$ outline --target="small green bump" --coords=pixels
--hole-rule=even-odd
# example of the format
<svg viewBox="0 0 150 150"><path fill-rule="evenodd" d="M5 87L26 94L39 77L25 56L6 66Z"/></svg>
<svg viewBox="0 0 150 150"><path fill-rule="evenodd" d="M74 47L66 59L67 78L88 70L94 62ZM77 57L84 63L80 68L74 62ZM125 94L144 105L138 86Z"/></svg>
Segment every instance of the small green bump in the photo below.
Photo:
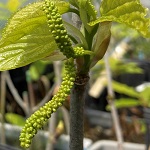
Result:
<svg viewBox="0 0 150 150"><path fill-rule="evenodd" d="M21 147L22 147L26 148L24 143L21 143ZM27 146L27 148L28 148L28 147Z"/></svg>
<svg viewBox="0 0 150 150"><path fill-rule="evenodd" d="M57 109L53 108L53 112L56 112L56 110Z"/></svg>
<svg viewBox="0 0 150 150"><path fill-rule="evenodd" d="M30 144L25 144L24 148L25 146L25 148L29 148Z"/></svg>

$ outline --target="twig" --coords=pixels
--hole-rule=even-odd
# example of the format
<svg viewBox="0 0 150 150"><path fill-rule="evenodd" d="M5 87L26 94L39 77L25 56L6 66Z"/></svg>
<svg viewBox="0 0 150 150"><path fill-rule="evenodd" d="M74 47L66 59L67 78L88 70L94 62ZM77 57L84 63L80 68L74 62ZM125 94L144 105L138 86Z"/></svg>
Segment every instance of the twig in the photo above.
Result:
<svg viewBox="0 0 150 150"><path fill-rule="evenodd" d="M108 83L107 81L108 95L108 103L110 104L112 115L113 120L115 128L117 138L118 142L118 150L123 150L123 139L121 127L119 122L119 118L117 113L116 108L114 104L114 100L113 102L115 96L112 86L112 77L109 64L108 59L108 53L107 51L104 57L105 62L105 66L107 75L107 79Z"/></svg>
<svg viewBox="0 0 150 150"><path fill-rule="evenodd" d="M70 121L69 123L70 118L68 110L64 107L62 107L64 106L60 107L60 109L62 113L64 122L66 129L67 134L69 135L70 131Z"/></svg>
<svg viewBox="0 0 150 150"><path fill-rule="evenodd" d="M49 119L49 134L48 138L49 136L48 141L46 146L46 150L53 150L54 148L54 141L55 141L54 137L55 139L54 135L56 127L56 113L53 113L51 117L51 119Z"/></svg>
<svg viewBox="0 0 150 150"><path fill-rule="evenodd" d="M29 103L28 92L26 91L24 91L22 95L23 97L24 102L26 106L26 111L25 114L26 112L26 117L29 117L31 114L31 109Z"/></svg>
<svg viewBox="0 0 150 150"><path fill-rule="evenodd" d="M35 105L35 97L34 93L32 80L30 74L30 72L28 71L26 71L26 78L28 90L29 95L29 99L31 110Z"/></svg>
<svg viewBox="0 0 150 150"><path fill-rule="evenodd" d="M0 92L1 96L0 95L1 103L1 124L2 122L1 131L1 143L4 144L6 143L5 130L4 126L5 120L4 122L5 111L5 107L6 93L6 72L2 72L1 75L1 88L0 86L1 90L1 94Z"/></svg>
<svg viewBox="0 0 150 150"><path fill-rule="evenodd" d="M51 97L56 86L56 84L53 84L53 85L50 89L45 96L38 105L37 105L32 108L32 112L35 112L37 110L47 102L50 100L50 96Z"/></svg>
<svg viewBox="0 0 150 150"><path fill-rule="evenodd" d="M25 113L26 111L26 107L25 103L24 103L22 98L20 96L12 81L10 77L10 75L8 71L6 71L6 82L15 100L24 111Z"/></svg>

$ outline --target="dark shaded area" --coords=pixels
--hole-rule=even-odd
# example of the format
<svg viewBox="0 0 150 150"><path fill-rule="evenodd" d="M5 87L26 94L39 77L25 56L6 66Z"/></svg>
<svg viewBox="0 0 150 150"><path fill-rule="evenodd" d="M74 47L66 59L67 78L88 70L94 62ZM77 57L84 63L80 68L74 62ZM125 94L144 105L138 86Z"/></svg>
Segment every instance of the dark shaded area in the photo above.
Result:
<svg viewBox="0 0 150 150"><path fill-rule="evenodd" d="M23 91L27 91L26 75L25 73L29 68L29 66L24 66L26 67L22 67L12 70L9 71L11 78L15 86L18 91L18 92L20 95L21 97L23 92Z"/></svg>
<svg viewBox="0 0 150 150"><path fill-rule="evenodd" d="M148 61L138 61L134 60L136 61L131 61L137 63L138 66L142 69L143 69L143 74L123 74L117 77L116 80L122 83L124 83L128 85L129 86L135 87L143 83L144 82L150 82L150 62Z"/></svg>
<svg viewBox="0 0 150 150"><path fill-rule="evenodd" d="M21 98L22 96L24 91L28 91L28 86L26 77L26 73L28 70L30 66L31 65L29 65L15 69L9 71L12 81L20 96ZM7 86L6 95L6 112L11 112L19 114L24 116L25 115L22 109L14 99L13 95L12 95L10 90ZM33 83L31 83L33 88L35 99L36 100L35 104L39 103L41 99L45 96L46 92L43 84L41 80L37 80L39 81L30 81ZM51 64L47 65L45 70L42 75L47 75L52 72L53 72L53 65L49 65ZM52 85L54 81L53 82L54 74L51 80L49 80L50 85Z"/></svg>

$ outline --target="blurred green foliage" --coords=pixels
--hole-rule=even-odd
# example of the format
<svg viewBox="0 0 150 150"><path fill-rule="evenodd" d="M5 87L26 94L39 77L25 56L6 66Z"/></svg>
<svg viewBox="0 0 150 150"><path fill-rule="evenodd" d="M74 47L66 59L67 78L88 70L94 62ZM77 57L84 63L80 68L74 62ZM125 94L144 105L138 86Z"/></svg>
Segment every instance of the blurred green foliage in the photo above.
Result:
<svg viewBox="0 0 150 150"><path fill-rule="evenodd" d="M34 62L30 65L29 70L30 76L33 81L35 81L39 80L39 79L43 74L45 71L47 66L53 63L49 61L37 61L35 62ZM45 75L50 79L52 79L52 78L54 74L53 72L50 72Z"/></svg>
<svg viewBox="0 0 150 150"><path fill-rule="evenodd" d="M122 59L121 60L112 58L109 58L109 62L110 66L113 76L114 77L115 77L122 74L139 74L143 73L143 70L140 68L139 68L137 64L133 62L128 62ZM105 65L104 60L101 60L101 62L100 60L94 68L92 68L92 76L91 79L92 77L94 81L97 77L98 77L100 72L105 69Z"/></svg>
<svg viewBox="0 0 150 150"><path fill-rule="evenodd" d="M8 18L15 12L20 8L24 6L30 2L36 1L34 0L1 0L0 3L0 36L2 31L2 30L4 27L5 23L6 23Z"/></svg>
<svg viewBox="0 0 150 150"><path fill-rule="evenodd" d="M114 23L111 30L112 32L112 36L118 44L123 38L128 37L130 38L130 42L128 43L130 48L129 53L128 51L126 55L125 56L126 58L143 59L145 59L150 60L150 38L143 38L140 33L139 33L135 30L134 30L123 24ZM143 55L142 58L139 56L142 55Z"/></svg>
<svg viewBox="0 0 150 150"><path fill-rule="evenodd" d="M20 115L13 113L6 113L5 116L6 121L11 124L20 126L24 126L25 124L25 118Z"/></svg>
<svg viewBox="0 0 150 150"><path fill-rule="evenodd" d="M150 87L146 87L141 93L140 91L139 99L140 99L143 106L150 107Z"/></svg>
<svg viewBox="0 0 150 150"><path fill-rule="evenodd" d="M113 87L114 91L120 94L123 94L121 98L115 100L114 103L116 107L116 108L120 109L118 108L126 108L133 107L137 106L150 107L150 86L145 87L142 91L138 92L132 87L126 85L121 83L119 83L115 81L115 83L113 80ZM108 105L106 109L109 110L110 110L110 106Z"/></svg>
<svg viewBox="0 0 150 150"><path fill-rule="evenodd" d="M127 85L119 82L113 81L112 84L113 88L115 91L115 92L126 95L130 97L139 98L139 93L135 91L135 89L134 88Z"/></svg>

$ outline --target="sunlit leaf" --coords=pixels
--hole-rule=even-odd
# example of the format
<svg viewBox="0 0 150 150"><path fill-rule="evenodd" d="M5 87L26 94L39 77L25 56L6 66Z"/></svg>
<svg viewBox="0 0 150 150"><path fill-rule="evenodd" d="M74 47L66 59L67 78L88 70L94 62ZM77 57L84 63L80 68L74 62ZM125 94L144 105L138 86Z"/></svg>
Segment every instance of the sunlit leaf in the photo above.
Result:
<svg viewBox="0 0 150 150"><path fill-rule="evenodd" d="M92 27L88 25L88 21L89 22L96 19L97 12L96 11L93 4L92 5L91 0L78 0L79 10L80 16L80 20L81 18L83 25L84 23L84 26L89 33L91 32L93 28Z"/></svg>
<svg viewBox="0 0 150 150"><path fill-rule="evenodd" d="M2 38L0 42L0 46L4 46L14 42L19 39L25 35L30 34L30 33L33 29L38 27L39 26L43 24L46 24L46 17L42 7L43 6L43 2L39 2L31 4L30 4L24 8L13 15L11 19L9 19L8 23L3 32ZM68 11L69 7L68 3L63 2L59 3L61 2L57 3L60 14L66 13L64 12ZM63 5L60 5L61 4Z"/></svg>
<svg viewBox="0 0 150 150"><path fill-rule="evenodd" d="M89 24L93 26L94 25L100 22L111 21L120 22L118 23L123 23L135 29L140 32L143 36L148 37L150 37L150 19L145 17L147 14L147 9L143 7L140 3L140 0L103 0L101 4L100 9L101 17L94 21L89 23Z"/></svg>
<svg viewBox="0 0 150 150"><path fill-rule="evenodd" d="M40 59L47 57L54 52L57 48L57 46L51 34L50 33L47 25L43 25L38 28L35 28L30 35L25 36L20 39L13 44L9 44L8 46L3 46L5 47L0 48L0 70L7 70L17 68L23 66Z"/></svg>
<svg viewBox="0 0 150 150"><path fill-rule="evenodd" d="M56 50L52 52L48 55L48 56L41 60L46 61L50 61L50 62L54 61L63 60L67 58L62 54L64 53L60 52L60 50Z"/></svg>
<svg viewBox="0 0 150 150"><path fill-rule="evenodd" d="M41 2L37 3L31 4L14 14L11 19L9 19L8 23L3 32L1 41L0 42L0 47L8 45L12 43L15 43L15 41L28 34L35 28L46 22L46 18L42 10L42 3Z"/></svg>
<svg viewBox="0 0 150 150"><path fill-rule="evenodd" d="M59 13L62 14L63 14L69 11L70 7L70 4L67 2L60 0L53 0L58 8Z"/></svg>
<svg viewBox="0 0 150 150"><path fill-rule="evenodd" d="M12 69L27 65L28 64L37 60L42 59L46 57L53 58L55 54L60 57L59 58L55 58L50 61L64 59L64 56L56 50L58 50L57 46L53 37L47 25L47 22L45 14L42 8L43 2L38 2L29 5L17 12L9 21L3 32L2 38L0 41L0 71ZM62 2L62 7L58 2L58 6L60 13L65 13L63 12L67 11L69 6L64 2Z"/></svg>

